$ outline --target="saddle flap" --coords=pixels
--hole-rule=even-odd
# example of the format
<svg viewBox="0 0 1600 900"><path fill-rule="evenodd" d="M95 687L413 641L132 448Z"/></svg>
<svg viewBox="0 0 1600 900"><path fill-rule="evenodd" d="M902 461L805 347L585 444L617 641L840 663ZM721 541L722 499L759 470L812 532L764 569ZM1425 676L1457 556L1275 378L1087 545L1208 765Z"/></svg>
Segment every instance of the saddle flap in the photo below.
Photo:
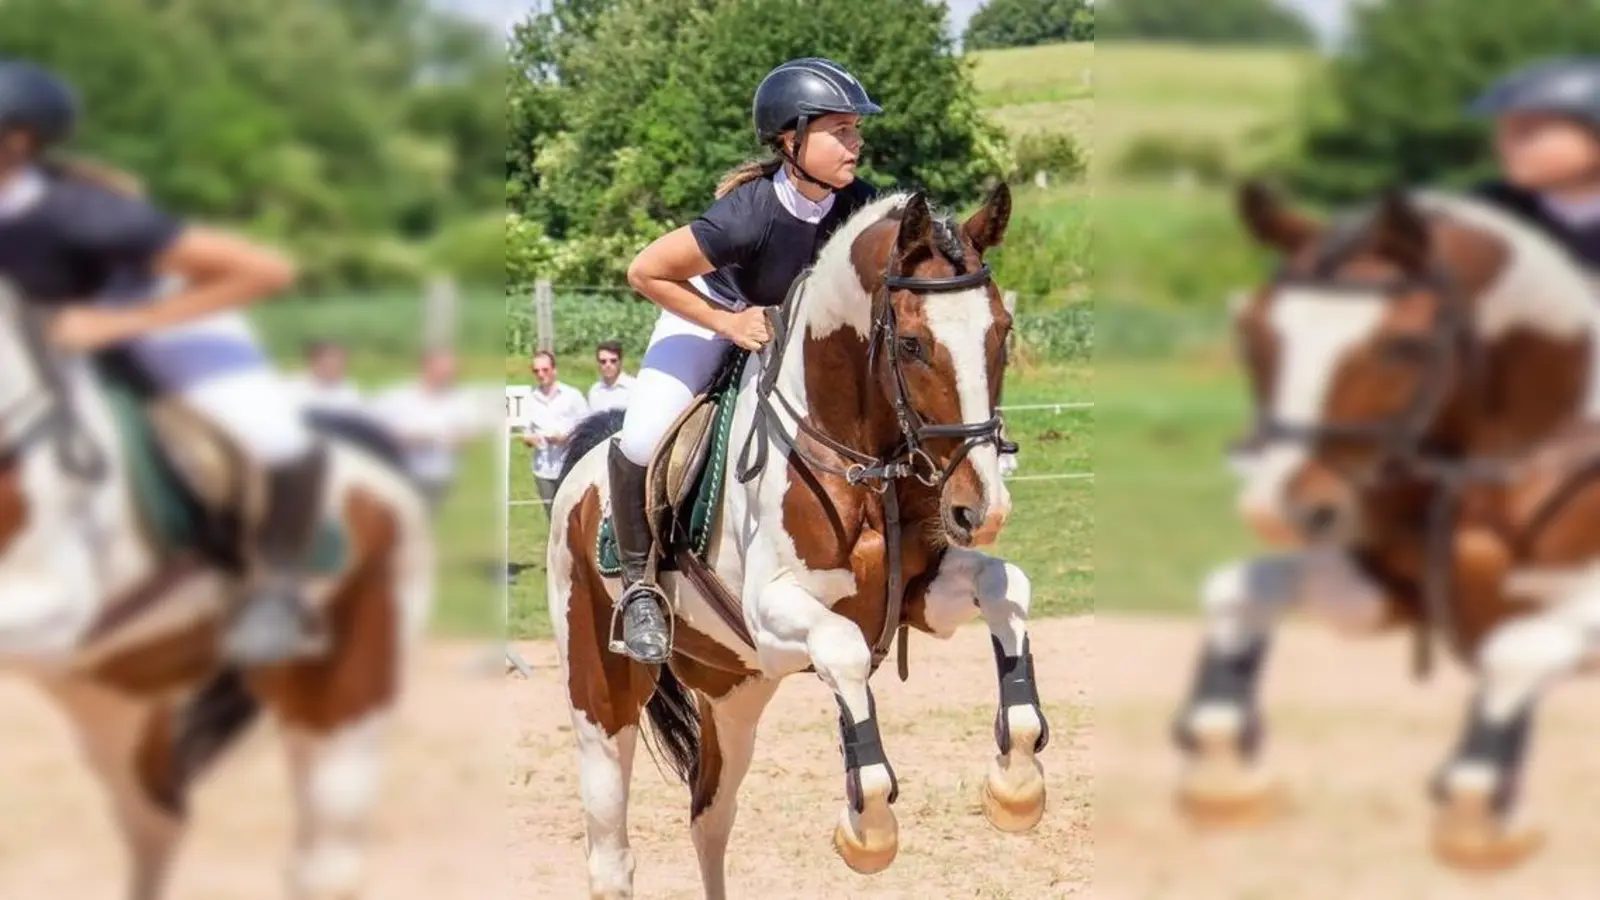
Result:
<svg viewBox="0 0 1600 900"><path fill-rule="evenodd" d="M645 501L652 531L659 547L670 545L662 530L675 511L686 501L693 488L699 468L703 463L713 435L717 406L712 395L704 394L695 398L687 410L675 421L657 447L647 471Z"/></svg>
<svg viewBox="0 0 1600 900"><path fill-rule="evenodd" d="M203 415L175 397L162 397L147 401L145 412L157 450L195 497L212 511L225 510L241 513L251 520L264 502L257 478L252 478L243 453Z"/></svg>

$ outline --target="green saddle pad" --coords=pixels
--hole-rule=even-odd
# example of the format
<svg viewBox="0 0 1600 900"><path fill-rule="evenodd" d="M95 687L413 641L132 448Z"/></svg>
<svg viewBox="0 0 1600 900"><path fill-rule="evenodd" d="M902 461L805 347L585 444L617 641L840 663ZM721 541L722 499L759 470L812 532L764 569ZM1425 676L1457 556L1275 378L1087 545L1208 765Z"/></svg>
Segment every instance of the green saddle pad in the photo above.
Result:
<svg viewBox="0 0 1600 900"><path fill-rule="evenodd" d="M717 525L732 423L743 369L749 354L738 353L715 397L716 410L710 449L702 469L697 473L686 523L679 511L680 524L673 531L681 533L686 530L691 548L696 557L704 561L712 533ZM607 577L619 577L621 571L612 519L608 515L602 522L597 535L596 557L601 574Z"/></svg>
<svg viewBox="0 0 1600 900"><path fill-rule="evenodd" d="M149 526L153 536L167 551L206 546L205 531L217 529L206 515L203 508L165 457L152 424L145 414L143 402L134 391L112 379L101 378L101 383L113 411L138 509ZM317 575L333 575L344 566L350 543L341 522L325 518L314 536L310 552L310 570ZM230 534L225 539L237 545L237 535Z"/></svg>

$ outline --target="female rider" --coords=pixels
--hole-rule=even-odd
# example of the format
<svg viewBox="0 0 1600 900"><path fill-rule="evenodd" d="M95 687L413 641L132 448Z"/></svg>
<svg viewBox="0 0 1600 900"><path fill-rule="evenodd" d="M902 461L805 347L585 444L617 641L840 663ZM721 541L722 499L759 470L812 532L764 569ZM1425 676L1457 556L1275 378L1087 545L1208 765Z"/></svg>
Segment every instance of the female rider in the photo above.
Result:
<svg viewBox="0 0 1600 900"><path fill-rule="evenodd" d="M1475 193L1541 227L1570 250L1587 269L1600 271L1600 57L1547 60L1521 68L1496 83L1470 106L1473 113L1494 117L1494 148L1504 179L1480 186Z"/></svg>
<svg viewBox="0 0 1600 900"><path fill-rule="evenodd" d="M671 654L662 592L644 578L651 540L643 505L646 466L665 431L714 377L731 347L754 352L771 339L763 308L780 305L797 274L810 265L832 231L875 196L875 189L854 177L863 141L858 130L861 117L882 112L855 77L832 60L810 57L788 61L771 71L754 92L753 117L757 140L772 151L770 158L744 164L728 174L716 190L716 200L700 217L650 243L631 263L627 276L633 288L662 308L634 387L621 432L608 448L611 509L625 589L618 601L623 621L623 645L628 656L648 664L663 664Z"/></svg>
<svg viewBox="0 0 1600 900"><path fill-rule="evenodd" d="M300 603L301 561L320 510L325 456L237 310L290 286L294 267L278 254L226 232L184 223L138 195L136 183L121 175L63 160L57 150L75 131L80 108L76 92L56 74L25 61L0 61L0 273L28 303L51 310L49 338L59 350L88 353L113 349L131 359L154 388L176 394L201 413L265 471L268 496L263 518L253 537L254 585L244 604L232 614L221 641L224 658L243 665L274 663L321 652L326 639ZM155 289L163 281L177 286L165 291Z"/></svg>

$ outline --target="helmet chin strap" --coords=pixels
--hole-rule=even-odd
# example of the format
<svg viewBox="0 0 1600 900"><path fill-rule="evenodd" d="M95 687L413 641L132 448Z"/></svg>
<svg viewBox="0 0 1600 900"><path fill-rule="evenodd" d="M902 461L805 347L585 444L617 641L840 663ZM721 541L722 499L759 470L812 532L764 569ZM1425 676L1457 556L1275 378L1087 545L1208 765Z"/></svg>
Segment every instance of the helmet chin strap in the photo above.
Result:
<svg viewBox="0 0 1600 900"><path fill-rule="evenodd" d="M794 152L782 151L780 143L780 154L793 168L796 174L803 180L831 192L839 189L814 177L803 168L798 161L809 121L809 116L801 115L797 120L795 132Z"/></svg>

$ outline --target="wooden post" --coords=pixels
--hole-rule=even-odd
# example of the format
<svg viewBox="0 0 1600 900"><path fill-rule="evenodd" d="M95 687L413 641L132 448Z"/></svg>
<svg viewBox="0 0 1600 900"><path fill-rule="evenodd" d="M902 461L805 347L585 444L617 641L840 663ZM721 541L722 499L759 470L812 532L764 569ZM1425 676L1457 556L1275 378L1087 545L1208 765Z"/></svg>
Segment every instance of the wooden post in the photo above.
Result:
<svg viewBox="0 0 1600 900"><path fill-rule="evenodd" d="M426 349L446 349L454 346L458 316L458 294L455 282L447 276L437 276L430 280L424 302L422 346Z"/></svg>
<svg viewBox="0 0 1600 900"><path fill-rule="evenodd" d="M553 323L553 290L549 280L540 280L535 284L534 307L534 318L536 325L536 338L535 349L553 351L555 337Z"/></svg>

